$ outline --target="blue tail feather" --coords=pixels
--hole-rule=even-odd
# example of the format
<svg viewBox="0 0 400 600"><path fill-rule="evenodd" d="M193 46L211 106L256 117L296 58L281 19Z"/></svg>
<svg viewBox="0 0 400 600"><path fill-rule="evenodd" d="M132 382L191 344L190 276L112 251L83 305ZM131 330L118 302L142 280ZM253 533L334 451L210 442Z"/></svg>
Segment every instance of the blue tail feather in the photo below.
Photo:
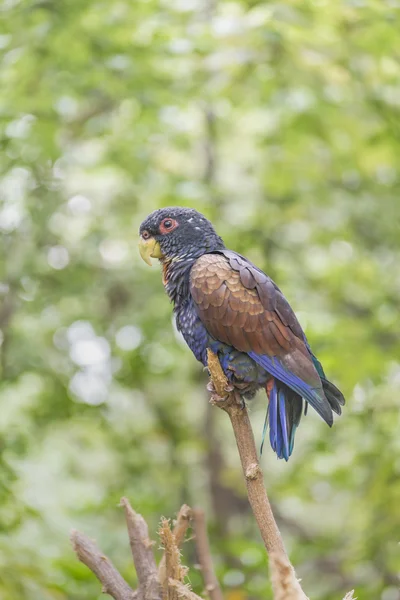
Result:
<svg viewBox="0 0 400 600"><path fill-rule="evenodd" d="M300 411L297 422L296 420L293 421L291 430L290 434L289 451L289 456L293 453L294 443L296 431L300 421L302 413L302 408L303 400L299 397Z"/></svg>
<svg viewBox="0 0 400 600"><path fill-rule="evenodd" d="M278 398L277 391L277 387L275 384L270 393L269 406L269 414L270 436L270 442L272 449L276 450L277 439L278 425L278 411L277 402Z"/></svg>
<svg viewBox="0 0 400 600"><path fill-rule="evenodd" d="M265 370L285 384L300 396L310 403L312 407L316 410L329 426L332 426L333 422L332 409L323 392L322 385L320 389L312 387L284 367L278 357L270 357L266 355L260 355L254 352L248 352L249 356L256 362L266 369Z"/></svg>
<svg viewBox="0 0 400 600"><path fill-rule="evenodd" d="M270 430L270 441L272 449L276 452L278 458L283 458L287 461L292 453L294 446L295 433L302 414L303 402L302 398L287 386L278 380L274 379L274 384L271 390L269 400L269 405L264 426L263 439L262 445L263 447L266 428L268 422Z"/></svg>
<svg viewBox="0 0 400 600"><path fill-rule="evenodd" d="M281 446L283 455L286 461L289 459L289 443L288 434L289 424L287 419L286 402L285 393L281 386L278 391L279 405L280 429Z"/></svg>
<svg viewBox="0 0 400 600"><path fill-rule="evenodd" d="M341 407L345 404L345 400L343 395L339 389L332 383L328 380L327 380L322 366L320 362L315 355L311 353L313 363L320 377L324 392L325 395L332 409L336 414L341 415Z"/></svg>

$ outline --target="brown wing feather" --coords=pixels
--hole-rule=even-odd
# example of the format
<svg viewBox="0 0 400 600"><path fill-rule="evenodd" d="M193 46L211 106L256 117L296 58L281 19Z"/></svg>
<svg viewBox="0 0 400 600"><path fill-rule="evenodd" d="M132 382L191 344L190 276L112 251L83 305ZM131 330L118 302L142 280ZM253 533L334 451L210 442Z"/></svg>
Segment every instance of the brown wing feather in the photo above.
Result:
<svg viewBox="0 0 400 600"><path fill-rule="evenodd" d="M191 292L197 306L200 317L213 337L244 352L252 351L271 356L284 356L293 349L304 346L304 342L296 335L299 325L287 302L279 300L283 297L268 277L236 254L231 258L218 254L206 254L197 260L191 271Z"/></svg>
<svg viewBox="0 0 400 600"><path fill-rule="evenodd" d="M314 365L299 322L280 290L269 277L241 256L228 250L224 250L217 254L206 254L197 260L191 269L191 292L201 319L210 334L217 339L243 352L251 352L277 357L281 366L293 376L311 386L306 400L311 403L328 424L332 425L332 413L329 400L325 398L321 381ZM337 411L337 401L335 407Z"/></svg>

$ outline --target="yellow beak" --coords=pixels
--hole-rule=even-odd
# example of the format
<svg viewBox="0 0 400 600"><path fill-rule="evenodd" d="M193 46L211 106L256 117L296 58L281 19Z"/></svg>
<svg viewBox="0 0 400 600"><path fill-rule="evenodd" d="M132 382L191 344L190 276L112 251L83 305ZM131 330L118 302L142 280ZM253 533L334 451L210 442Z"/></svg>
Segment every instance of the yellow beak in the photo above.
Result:
<svg viewBox="0 0 400 600"><path fill-rule="evenodd" d="M162 254L160 246L158 242L152 237L147 239L140 238L139 243L139 251L142 258L149 266L153 266L152 265L150 258L162 258Z"/></svg>

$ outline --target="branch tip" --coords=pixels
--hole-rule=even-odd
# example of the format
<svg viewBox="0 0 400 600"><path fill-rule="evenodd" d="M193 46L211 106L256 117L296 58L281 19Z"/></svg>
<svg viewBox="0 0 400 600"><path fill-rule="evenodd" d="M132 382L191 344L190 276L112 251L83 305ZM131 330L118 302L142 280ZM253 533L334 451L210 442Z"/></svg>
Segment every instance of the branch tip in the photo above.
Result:
<svg viewBox="0 0 400 600"><path fill-rule="evenodd" d="M95 542L79 531L73 530L70 535L72 546L79 560L89 568L101 583L103 588L116 600L131 600L135 593L113 565L109 558L98 548Z"/></svg>
<svg viewBox="0 0 400 600"><path fill-rule="evenodd" d="M153 543L150 538L147 524L144 518L133 509L129 501L126 497L122 497L119 504L124 508L127 527L132 556L136 571L139 583L139 591L143 591L144 600L156 600L161 597L160 587L158 582L156 561L153 552Z"/></svg>

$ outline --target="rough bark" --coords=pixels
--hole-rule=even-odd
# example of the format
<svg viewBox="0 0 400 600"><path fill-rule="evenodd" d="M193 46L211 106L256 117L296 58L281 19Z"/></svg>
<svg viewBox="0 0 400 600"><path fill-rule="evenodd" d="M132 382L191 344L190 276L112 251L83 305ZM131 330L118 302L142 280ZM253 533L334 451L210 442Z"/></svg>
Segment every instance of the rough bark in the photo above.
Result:
<svg viewBox="0 0 400 600"><path fill-rule="evenodd" d="M74 530L71 534L71 542L79 560L87 566L96 576L102 585L102 591L112 596L116 600L132 600L135 598L139 598L113 565L109 558L105 556L93 541L83 534Z"/></svg>
<svg viewBox="0 0 400 600"><path fill-rule="evenodd" d="M185 504L181 508L179 512L173 529L173 533L177 547L180 548L183 542L188 528L189 528L192 516L192 509ZM164 588L165 584L167 575L166 566L166 557L165 552L160 562L158 573L159 575L159 581Z"/></svg>
<svg viewBox="0 0 400 600"><path fill-rule="evenodd" d="M138 594L145 600L159 600L161 597L161 588L158 576L157 567L153 551L153 542L150 540L147 523L141 515L135 512L126 498L121 498L121 506L124 507L130 545L133 559L139 583Z"/></svg>

